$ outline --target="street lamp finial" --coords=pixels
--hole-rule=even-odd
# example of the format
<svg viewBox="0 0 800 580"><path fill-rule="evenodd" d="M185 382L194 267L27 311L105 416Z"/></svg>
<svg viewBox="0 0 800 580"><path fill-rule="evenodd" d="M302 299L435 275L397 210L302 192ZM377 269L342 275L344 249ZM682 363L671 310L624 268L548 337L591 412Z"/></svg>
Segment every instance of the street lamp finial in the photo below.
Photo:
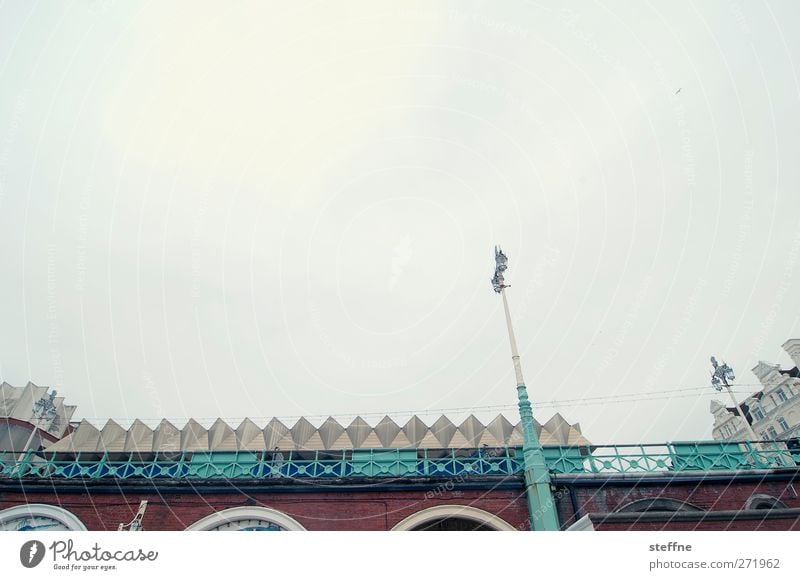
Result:
<svg viewBox="0 0 800 580"><path fill-rule="evenodd" d="M710 359L714 370L711 375L711 384L716 390L721 391L724 386L728 387L735 379L735 374L732 368L723 361L721 366L713 355Z"/></svg>
<svg viewBox="0 0 800 580"><path fill-rule="evenodd" d="M504 283L504 279L503 272L507 269L508 259L500 247L496 245L495 248L495 255L496 267L494 276L491 281L495 292L500 293L504 287L508 287Z"/></svg>

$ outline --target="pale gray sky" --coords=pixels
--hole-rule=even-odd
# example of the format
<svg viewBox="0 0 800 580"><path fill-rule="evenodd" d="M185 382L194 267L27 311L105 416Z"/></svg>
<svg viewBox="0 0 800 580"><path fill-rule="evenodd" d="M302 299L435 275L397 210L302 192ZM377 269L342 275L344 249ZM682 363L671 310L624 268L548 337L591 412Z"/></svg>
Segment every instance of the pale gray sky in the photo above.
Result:
<svg viewBox="0 0 800 580"><path fill-rule="evenodd" d="M500 301L490 288L495 242L510 256L510 300L532 400L566 400L640 393L643 402L550 405L534 411L540 421L559 411L596 443L710 438L712 389L652 394L707 385L711 353L734 365L744 391L757 382L750 370L759 359L791 365L779 345L798 335L800 220L800 10L796 2L576 2L448 2L247 3L19 2L0 4L0 223L3 239L0 297L0 380L55 385L85 417L254 417L397 412L514 405L516 393Z"/></svg>

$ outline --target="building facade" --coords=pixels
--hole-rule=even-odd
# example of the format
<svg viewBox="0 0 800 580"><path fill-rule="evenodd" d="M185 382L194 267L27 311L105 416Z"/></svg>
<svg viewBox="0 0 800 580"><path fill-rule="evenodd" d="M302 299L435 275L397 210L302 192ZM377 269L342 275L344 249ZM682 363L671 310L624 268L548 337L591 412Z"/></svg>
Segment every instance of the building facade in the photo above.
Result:
<svg viewBox="0 0 800 580"><path fill-rule="evenodd" d="M782 345L795 364L792 369L782 370L780 366L760 361L752 370L763 388L739 402L745 417L740 416L738 409L727 406L717 400L711 401L710 410L714 417L714 423L712 433L714 439L722 440L741 441L749 439L746 423L750 424L757 435L764 440L785 440L797 438L800 430L800 367L800 339L791 339Z"/></svg>
<svg viewBox="0 0 800 580"><path fill-rule="evenodd" d="M29 445L0 451L0 530L251 530L530 530L533 517L528 502L520 426L500 415L485 425L472 415L457 425L444 416L429 425L416 416L400 423L388 417L373 425L359 417L342 425L332 417L318 425L301 418L289 427L275 418L262 426L248 419L233 427L220 419L207 427L194 420L179 428L166 420L152 427L138 420L124 426L110 420L100 427L85 421L69 424L58 436L52 433L38 444L29 435L42 427L36 416L27 422L28 437L14 436ZM720 530L800 530L800 454L778 443L769 449L726 441L685 442L627 445L598 445L585 439L580 429L557 414L544 424L535 424L550 479L549 496L561 530ZM17 389L3 385L14 408L37 404L29 398L30 390L48 400L47 388L31 385ZM6 428L22 429L26 421L8 417Z"/></svg>

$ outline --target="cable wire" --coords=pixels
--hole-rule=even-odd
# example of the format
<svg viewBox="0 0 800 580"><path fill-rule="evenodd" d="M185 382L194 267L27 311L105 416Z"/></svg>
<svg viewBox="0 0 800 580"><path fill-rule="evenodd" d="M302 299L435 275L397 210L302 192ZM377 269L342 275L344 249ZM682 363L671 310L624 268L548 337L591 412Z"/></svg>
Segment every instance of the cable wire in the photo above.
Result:
<svg viewBox="0 0 800 580"><path fill-rule="evenodd" d="M641 393L623 393L612 395L555 400L540 400L532 402L534 408L578 407L675 399L679 399L697 396L722 396L721 392L711 391L707 385L697 387L686 387ZM339 417L375 417L416 415L420 416L483 412L492 411L508 411L517 409L517 404L506 404L432 409L425 410L385 411L358 413L348 413L338 414ZM165 420L175 424L185 424L191 418L200 423L221 419L230 424L235 424L249 418L253 423L266 422L274 418L287 423L295 422L301 418L324 420L334 415L325 414L323 415L305 415L274 417L231 417L227 418L215 417L182 417L137 419L146 424L157 424ZM109 420L124 423L133 422L130 418L83 418L90 422L103 422ZM734 393L752 395L751 390L741 390L742 387L761 387L761 385L735 385L741 389L732 389Z"/></svg>

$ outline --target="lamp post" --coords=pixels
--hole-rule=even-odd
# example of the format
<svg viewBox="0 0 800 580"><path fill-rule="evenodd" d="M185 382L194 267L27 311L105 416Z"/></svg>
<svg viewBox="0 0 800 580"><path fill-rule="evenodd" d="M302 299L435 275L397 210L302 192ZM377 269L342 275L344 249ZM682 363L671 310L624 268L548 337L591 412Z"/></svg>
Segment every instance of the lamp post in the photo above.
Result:
<svg viewBox="0 0 800 580"><path fill-rule="evenodd" d="M29 437L23 448L17 461L22 462L33 440L35 434L39 431L42 421L52 421L55 417L57 412L54 401L57 391L52 391L48 398L42 397L33 405L32 410L33 428Z"/></svg>
<svg viewBox="0 0 800 580"><path fill-rule="evenodd" d="M502 297L517 386L518 403L523 436L523 450L524 474L531 531L558 531L560 528L550 487L550 476L544 457L543 449L537 435L533 419L532 410L522 372L520 358L518 351L505 290L509 285L505 284L503 272L507 269L508 258L497 245L495 251L496 268L492 283L494 290Z"/></svg>
<svg viewBox="0 0 800 580"><path fill-rule="evenodd" d="M758 445L759 438L754 431L750 423L747 419L740 405L732 392L730 382L735 381L735 375L733 369L724 362L720 365L713 355L710 360L714 369L711 375L711 384L718 392L725 388L745 425L752 442L756 445Z"/></svg>

